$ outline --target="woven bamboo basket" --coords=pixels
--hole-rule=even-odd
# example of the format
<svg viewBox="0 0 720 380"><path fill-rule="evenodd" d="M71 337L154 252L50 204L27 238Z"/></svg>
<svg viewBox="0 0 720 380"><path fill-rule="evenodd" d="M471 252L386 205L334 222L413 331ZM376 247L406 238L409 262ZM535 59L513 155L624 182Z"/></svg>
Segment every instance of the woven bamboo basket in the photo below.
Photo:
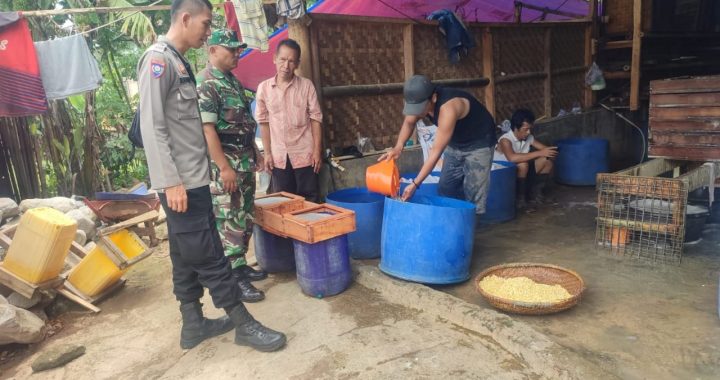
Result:
<svg viewBox="0 0 720 380"><path fill-rule="evenodd" d="M490 304L501 310L512 313L530 315L539 315L555 313L571 308L579 302L585 289L584 281L576 272L554 265L534 263L510 263L491 267L485 270L476 277L475 282L476 289ZM538 283L550 285L560 285L570 293L572 297L563 301L542 303L533 303L514 301L495 296L484 291L479 284L482 279L490 275L494 275L505 278L526 277Z"/></svg>

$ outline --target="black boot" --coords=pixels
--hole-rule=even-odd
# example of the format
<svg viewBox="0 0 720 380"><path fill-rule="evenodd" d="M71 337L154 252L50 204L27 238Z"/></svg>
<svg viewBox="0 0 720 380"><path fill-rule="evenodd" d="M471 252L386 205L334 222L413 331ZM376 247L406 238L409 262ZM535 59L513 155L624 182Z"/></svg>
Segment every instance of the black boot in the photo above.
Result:
<svg viewBox="0 0 720 380"><path fill-rule="evenodd" d="M544 189L546 186L549 179L549 174L538 174L535 178L531 190L530 196L530 200L534 203L538 205L544 203Z"/></svg>
<svg viewBox="0 0 720 380"><path fill-rule="evenodd" d="M526 208L527 204L526 203L527 183L526 178L517 178L516 185L516 208L521 210Z"/></svg>
<svg viewBox="0 0 720 380"><path fill-rule="evenodd" d="M248 279L243 278L238 280L238 285L241 291L241 301L246 302L252 303L262 301L265 297L264 292L254 287Z"/></svg>
<svg viewBox="0 0 720 380"><path fill-rule="evenodd" d="M253 268L248 265L243 265L239 267L234 269L232 274L238 278L245 278L251 281L259 281L267 278L268 274L263 270L257 270Z"/></svg>
<svg viewBox="0 0 720 380"><path fill-rule="evenodd" d="M227 313L236 327L235 334L235 344L245 346L249 346L259 351L268 352L275 351L281 348L285 345L287 338L283 333L275 331L264 326L255 320L243 304L239 304Z"/></svg>
<svg viewBox="0 0 720 380"><path fill-rule="evenodd" d="M197 301L189 303L180 304L180 310L182 317L181 339L180 344L182 349L191 349L206 339L212 337L223 334L231 330L234 326L233 322L226 316L216 319L210 319L204 318L202 310L202 304Z"/></svg>

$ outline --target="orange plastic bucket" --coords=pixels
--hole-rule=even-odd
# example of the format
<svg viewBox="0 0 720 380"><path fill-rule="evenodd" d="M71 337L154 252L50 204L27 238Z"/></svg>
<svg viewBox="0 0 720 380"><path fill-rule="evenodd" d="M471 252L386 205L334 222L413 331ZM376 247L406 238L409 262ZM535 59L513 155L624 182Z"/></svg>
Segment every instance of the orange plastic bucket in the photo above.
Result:
<svg viewBox="0 0 720 380"><path fill-rule="evenodd" d="M367 168L366 173L366 184L369 191L390 196L397 196L400 188L399 177L399 171L393 160L384 160Z"/></svg>

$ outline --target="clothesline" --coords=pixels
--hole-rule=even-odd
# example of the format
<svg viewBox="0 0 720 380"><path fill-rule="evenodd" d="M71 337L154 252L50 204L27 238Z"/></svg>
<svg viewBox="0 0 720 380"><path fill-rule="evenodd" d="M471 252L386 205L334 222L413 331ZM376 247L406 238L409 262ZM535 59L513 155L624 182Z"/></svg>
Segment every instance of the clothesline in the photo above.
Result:
<svg viewBox="0 0 720 380"><path fill-rule="evenodd" d="M170 10L171 6L169 5L154 5L160 2L158 2L145 6L119 7L105 7L83 8L54 9L50 10L19 11L26 17L40 17L72 14L95 13L125 12L132 11L140 12L149 11ZM263 0L263 4L275 4L277 0ZM213 5L214 8L223 8L223 3Z"/></svg>
<svg viewBox="0 0 720 380"><path fill-rule="evenodd" d="M140 13L140 11L136 11L126 15L118 18L105 24L99 26L86 31L81 32L78 34L87 34L94 31L98 30L111 25ZM149 6L153 6L161 2L163 0L158 0Z"/></svg>

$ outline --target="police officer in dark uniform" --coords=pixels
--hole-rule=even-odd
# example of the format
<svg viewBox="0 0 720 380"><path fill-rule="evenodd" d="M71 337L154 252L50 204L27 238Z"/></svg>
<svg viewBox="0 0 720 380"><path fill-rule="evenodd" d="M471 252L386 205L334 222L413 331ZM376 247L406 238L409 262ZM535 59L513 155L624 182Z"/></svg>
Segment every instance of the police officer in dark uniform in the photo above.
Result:
<svg viewBox="0 0 720 380"><path fill-rule="evenodd" d="M171 8L171 25L166 37L149 48L138 63L138 76L140 103L140 127L149 169L152 188L157 189L167 218L173 275L174 293L179 302L183 321L181 332L181 347L189 349L206 339L226 332L235 327L235 344L250 346L261 351L273 351L285 346L286 335L263 326L252 317L241 301L241 291L234 279L216 227L209 187L210 183L208 153L200 118L194 75L183 55L189 48L200 48L210 35L212 5L206 0L173 0ZM204 287L208 288L215 306L226 310L228 317L213 320L204 318L199 300L204 292Z"/></svg>

